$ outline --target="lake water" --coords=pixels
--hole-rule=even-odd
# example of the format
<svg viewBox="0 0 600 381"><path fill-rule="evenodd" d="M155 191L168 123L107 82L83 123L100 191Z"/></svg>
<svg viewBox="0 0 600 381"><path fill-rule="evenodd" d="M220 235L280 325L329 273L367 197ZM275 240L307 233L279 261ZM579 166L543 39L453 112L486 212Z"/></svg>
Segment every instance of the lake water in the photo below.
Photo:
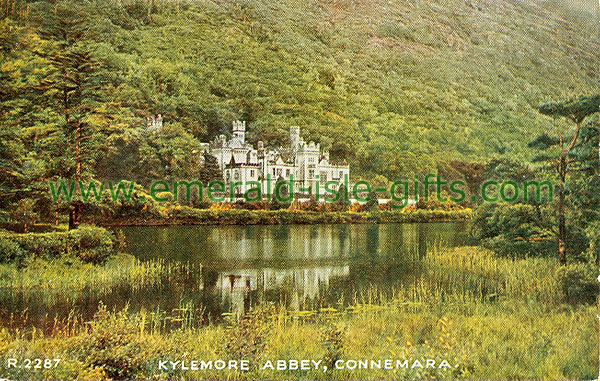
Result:
<svg viewBox="0 0 600 381"><path fill-rule="evenodd" d="M419 264L428 251L435 247L453 247L464 243L466 228L465 223L428 223L421 224L290 225L270 226L220 226L130 227L123 229L128 241L128 251L143 260L161 257L171 261L185 261L202 264L202 281L203 305L214 313L225 312L240 314L250 305L267 301L285 304L290 310L303 310L330 306L351 300L353 296L373 286L383 291L410 280L419 270Z"/></svg>
<svg viewBox="0 0 600 381"><path fill-rule="evenodd" d="M37 325L47 329L53 319L63 320L70 311L89 319L93 316L100 301L112 309L119 309L128 303L130 311L164 311L165 315L177 315L177 311L193 309L207 320L216 321L226 312L240 317L252 305L270 302L279 303L294 311L347 305L358 295L374 288L384 293L400 285L414 281L422 272L422 260L432 248L454 247L465 243L467 226L464 222L440 223L326 225L214 226L123 227L127 242L127 251L143 261L161 258L168 262L190 263L191 270L183 276L171 275L159 284L139 289L124 286L99 294L92 291L69 297L33 291L0 293L1 319L20 320L14 316L26 316L26 320L17 324Z"/></svg>

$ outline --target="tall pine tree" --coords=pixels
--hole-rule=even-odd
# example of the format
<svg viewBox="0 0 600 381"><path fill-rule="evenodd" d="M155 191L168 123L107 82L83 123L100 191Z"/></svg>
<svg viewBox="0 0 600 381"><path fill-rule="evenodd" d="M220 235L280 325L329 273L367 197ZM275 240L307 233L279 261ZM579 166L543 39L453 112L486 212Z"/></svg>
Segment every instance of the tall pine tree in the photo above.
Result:
<svg viewBox="0 0 600 381"><path fill-rule="evenodd" d="M544 134L529 144L530 146L539 149L540 153L535 161L544 163L547 168L551 168L555 175L558 182L556 188L558 199L556 207L557 227L556 234L559 263L565 264L567 260L567 208L573 204L573 198L579 197L574 191L570 180L575 172L580 170L584 158L577 154L578 146L582 144L581 137L585 123L590 116L600 111L600 96L585 96L564 102L554 102L543 104L538 108L539 112L555 119L560 118L566 118L574 124L562 129L560 123L554 123L554 135Z"/></svg>

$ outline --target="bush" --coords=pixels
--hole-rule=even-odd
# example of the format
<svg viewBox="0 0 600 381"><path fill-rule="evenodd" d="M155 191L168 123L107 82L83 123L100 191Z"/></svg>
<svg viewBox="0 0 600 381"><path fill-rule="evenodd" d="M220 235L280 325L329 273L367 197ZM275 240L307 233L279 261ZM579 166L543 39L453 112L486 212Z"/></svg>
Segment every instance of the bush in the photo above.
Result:
<svg viewBox="0 0 600 381"><path fill-rule="evenodd" d="M87 227L73 230L66 232L67 241L67 245L69 252L75 255L84 262L97 264L105 262L111 255L116 254L115 246L116 242L113 234L105 229L98 227Z"/></svg>
<svg viewBox="0 0 600 381"><path fill-rule="evenodd" d="M378 209L379 204L378 197L376 192L370 192L368 195L369 201L367 201L364 205L365 209L369 211L372 211Z"/></svg>
<svg viewBox="0 0 600 381"><path fill-rule="evenodd" d="M0 238L0 263L14 262L21 258L23 254L22 250L17 243L11 240L3 238Z"/></svg>
<svg viewBox="0 0 600 381"><path fill-rule="evenodd" d="M0 238L0 261L22 263L27 260L35 258L52 259L70 255L75 256L85 262L97 264L105 262L111 255L116 254L115 237L111 232L101 227L81 226L80 228L68 231L61 231L45 233L28 233L24 234L4 233Z"/></svg>
<svg viewBox="0 0 600 381"><path fill-rule="evenodd" d="M254 308L239 321L234 321L227 330L224 352L225 357L232 359L244 359L253 362L263 353L266 345L266 338L268 333L272 326L272 322L271 317L276 313L274 305L268 303L267 305Z"/></svg>
<svg viewBox="0 0 600 381"><path fill-rule="evenodd" d="M419 198L414 206L418 209L433 210L444 210L448 211L465 209L461 204L456 203L449 200L445 201L441 201L436 198L438 197L432 197L426 201L424 198Z"/></svg>
<svg viewBox="0 0 600 381"><path fill-rule="evenodd" d="M474 239L479 240L482 246L494 251L499 255L516 258L522 258L530 256L546 256L556 254L556 239L547 233L547 229L540 221L548 221L547 210L541 210L534 204L484 203L475 212L471 232Z"/></svg>
<svg viewBox="0 0 600 381"><path fill-rule="evenodd" d="M124 380L133 378L142 368L144 362L143 360L147 354L143 350L143 339L138 333L140 329L138 324L129 317L126 310L116 313L108 313L105 306L100 305L99 310L90 323L90 327L88 332L77 337L70 347L76 350L75 356L86 365L85 369L91 372L102 370L102 374L108 376L108 379Z"/></svg>
<svg viewBox="0 0 600 381"><path fill-rule="evenodd" d="M556 274L558 280L566 302L572 304L586 303L591 304L595 303L599 291L597 282L598 268L589 262L587 263L572 263L558 268Z"/></svg>
<svg viewBox="0 0 600 381"><path fill-rule="evenodd" d="M172 223L197 224L238 224L242 225L259 224L316 224L339 223L364 223L368 222L383 223L418 222L458 220L470 219L472 213L471 209L449 210L416 210L407 208L400 210L381 210L377 208L369 212L364 210L363 205L356 203L352 205L361 208L350 208L350 211L335 211L334 204L313 202L309 201L302 203L295 201L292 207L277 210L249 209L244 208L251 203L228 203L214 204L211 209L198 209L186 206L175 205L164 209L166 213L158 217L160 220Z"/></svg>

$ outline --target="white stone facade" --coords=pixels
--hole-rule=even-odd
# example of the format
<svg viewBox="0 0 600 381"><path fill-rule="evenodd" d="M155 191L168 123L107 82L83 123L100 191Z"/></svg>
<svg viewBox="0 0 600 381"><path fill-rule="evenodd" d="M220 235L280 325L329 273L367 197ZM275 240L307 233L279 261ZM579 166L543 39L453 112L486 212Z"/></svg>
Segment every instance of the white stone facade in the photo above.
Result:
<svg viewBox="0 0 600 381"><path fill-rule="evenodd" d="M246 122L234 121L232 125L232 138L227 140L225 135L221 135L208 145L207 151L216 158L228 191L232 182L241 183L235 186L235 195L242 195L248 190L256 187L256 182L261 183L262 194L272 193L278 180L282 179L288 181L293 177L294 185L294 193L307 195L316 194L317 182L319 183L319 194L325 194L325 186L328 181L335 181L338 185L345 184L349 179L349 166L345 163L333 163L329 161L329 151L321 151L320 145L311 141L307 143L300 136L300 128L296 126L290 127L290 146L276 149L267 149L262 141L257 142L259 147L255 148L246 142Z"/></svg>

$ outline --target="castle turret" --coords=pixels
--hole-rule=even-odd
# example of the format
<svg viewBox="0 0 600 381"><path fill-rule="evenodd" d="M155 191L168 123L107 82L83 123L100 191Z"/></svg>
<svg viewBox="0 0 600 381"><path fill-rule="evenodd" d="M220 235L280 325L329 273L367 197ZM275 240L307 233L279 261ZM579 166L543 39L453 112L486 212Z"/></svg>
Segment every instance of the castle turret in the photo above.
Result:
<svg viewBox="0 0 600 381"><path fill-rule="evenodd" d="M163 124L163 119L161 114L158 114L156 117L152 116L147 117L147 128L151 131L155 132L161 129Z"/></svg>
<svg viewBox="0 0 600 381"><path fill-rule="evenodd" d="M233 139L234 139L241 143L242 145L245 144L245 140L246 122L237 120L232 122L232 131Z"/></svg>
<svg viewBox="0 0 600 381"><path fill-rule="evenodd" d="M300 143L300 127L298 126L291 126L290 129L290 136L291 148L295 151Z"/></svg>

